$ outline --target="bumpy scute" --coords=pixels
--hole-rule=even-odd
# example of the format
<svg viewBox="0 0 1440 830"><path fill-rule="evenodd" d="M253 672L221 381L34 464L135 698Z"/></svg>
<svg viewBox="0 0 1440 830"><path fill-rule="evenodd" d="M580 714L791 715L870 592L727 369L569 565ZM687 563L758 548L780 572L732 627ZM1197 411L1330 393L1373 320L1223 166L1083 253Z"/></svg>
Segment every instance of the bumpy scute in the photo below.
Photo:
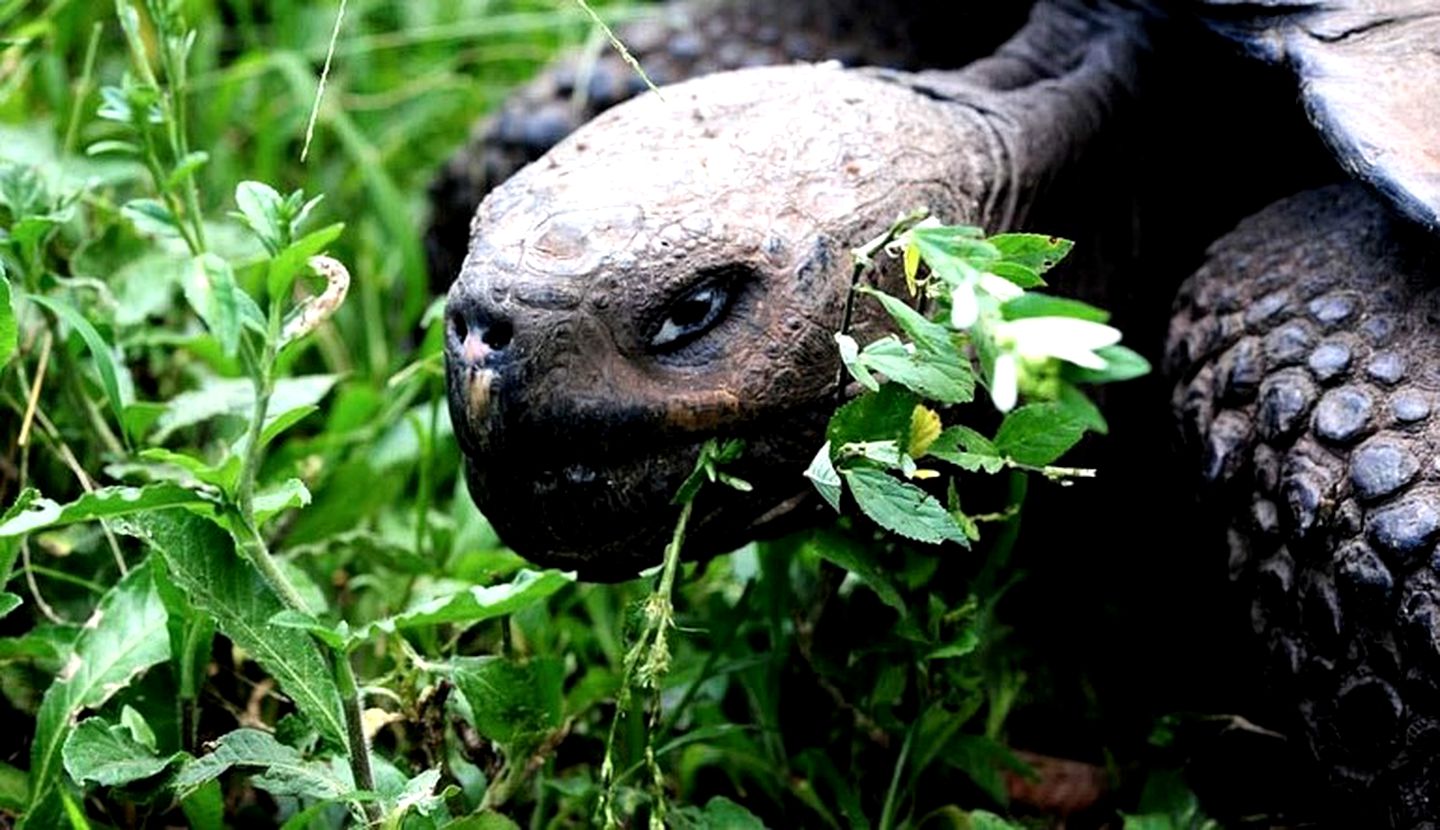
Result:
<svg viewBox="0 0 1440 830"><path fill-rule="evenodd" d="M1440 385L1440 244L1391 216L1362 188L1349 184L1308 192L1268 207L1212 246L1206 264L1182 287L1167 346L1167 368L1176 382L1173 404L1207 493L1231 524L1230 573L1270 654L1280 697L1300 700L1301 734L1360 811L1354 820L1418 828L1440 811L1440 552L1440 421L1433 417Z"/></svg>

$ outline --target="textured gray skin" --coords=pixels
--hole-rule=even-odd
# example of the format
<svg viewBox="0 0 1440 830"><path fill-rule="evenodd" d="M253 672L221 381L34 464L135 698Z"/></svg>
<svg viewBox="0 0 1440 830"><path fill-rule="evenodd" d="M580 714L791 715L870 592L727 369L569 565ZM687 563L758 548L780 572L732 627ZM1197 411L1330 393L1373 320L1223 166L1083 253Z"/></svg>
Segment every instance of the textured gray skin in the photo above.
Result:
<svg viewBox="0 0 1440 830"><path fill-rule="evenodd" d="M1053 173L1069 164L1101 127L1109 107L1124 98L1143 39L1137 13L1045 4L1010 45L968 72L907 74L797 65L717 74L642 96L601 115L487 196L475 217L469 254L448 299L448 369L452 415L467 461L471 492L507 542L536 563L576 569L590 579L626 578L658 560L676 513L668 500L692 465L700 442L714 436L747 438L751 450L736 472L756 485L753 494L709 494L696 511L693 554L731 548L795 506L808 490L800 472L818 447L826 414L836 399L837 358L831 334L839 327L852 270L849 250L880 233L894 217L924 204L942 220L995 228L1013 226ZM662 353L648 346L672 304L709 279L731 287L734 304L712 330L683 348ZM855 323L860 339L873 335L879 323L868 303ZM754 187L761 181L784 182L785 187Z"/></svg>
<svg viewBox="0 0 1440 830"><path fill-rule="evenodd" d="M1177 381L1174 402L1188 444L1195 450L1212 502L1230 522L1229 572L1239 589L1252 598L1252 624L1270 650L1283 695L1299 700L1308 742L1368 826L1422 827L1440 811L1440 563L1435 543L1440 537L1440 386L1440 243L1396 218L1356 184L1307 192L1269 207L1214 244L1207 262L1182 288L1167 347L1168 368Z"/></svg>

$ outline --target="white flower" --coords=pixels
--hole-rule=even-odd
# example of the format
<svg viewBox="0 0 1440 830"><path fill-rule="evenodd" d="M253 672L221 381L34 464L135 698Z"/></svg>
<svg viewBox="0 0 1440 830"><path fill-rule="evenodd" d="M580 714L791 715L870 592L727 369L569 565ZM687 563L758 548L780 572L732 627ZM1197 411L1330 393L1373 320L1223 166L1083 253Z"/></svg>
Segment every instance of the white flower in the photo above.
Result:
<svg viewBox="0 0 1440 830"><path fill-rule="evenodd" d="M966 330L975 324L979 315L979 306L973 284L967 281L962 283L954 288L951 293L951 314L950 323L952 327L958 330Z"/></svg>
<svg viewBox="0 0 1440 830"><path fill-rule="evenodd" d="M1019 319L997 323L994 328L995 338L1000 350L995 359L990 388L993 403L1002 412L1009 412L1017 404L1020 361L1040 363L1053 358L1066 361L1085 368L1100 370L1107 367L1106 360L1097 354L1097 350L1119 343L1122 333L1110 326L1077 318L1050 316Z"/></svg>
<svg viewBox="0 0 1440 830"><path fill-rule="evenodd" d="M1014 353L1004 352L996 356L994 370L990 386L990 392L994 405L1002 412L1008 412L1015 407L1018 396L1018 381L1016 361Z"/></svg>
<svg viewBox="0 0 1440 830"><path fill-rule="evenodd" d="M980 309L977 289L989 295L999 302L1003 303L1022 295L1024 290L1010 281L986 271L973 278L962 281L951 291L951 326L959 330L966 330L975 324L979 317Z"/></svg>
<svg viewBox="0 0 1440 830"><path fill-rule="evenodd" d="M1106 361L1094 352L1120 342L1121 332L1113 327L1096 322L1069 317L1050 316L1017 319L996 324L995 337L1001 343L1010 343L1013 351L1021 357L1037 361L1053 357L1086 368L1098 370L1106 368Z"/></svg>

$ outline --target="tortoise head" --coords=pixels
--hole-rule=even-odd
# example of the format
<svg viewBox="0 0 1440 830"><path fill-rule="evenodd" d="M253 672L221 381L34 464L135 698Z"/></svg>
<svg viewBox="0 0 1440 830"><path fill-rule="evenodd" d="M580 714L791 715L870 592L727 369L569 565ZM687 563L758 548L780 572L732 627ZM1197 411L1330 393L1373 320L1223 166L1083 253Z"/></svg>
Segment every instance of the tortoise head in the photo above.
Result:
<svg viewBox="0 0 1440 830"><path fill-rule="evenodd" d="M924 204L949 220L973 215L977 191L946 154L955 141L954 115L921 95L871 76L825 67L786 67L714 75L644 96L599 117L486 197L473 220L469 252L447 300L447 371L452 419L464 454L470 493L507 543L536 563L576 570L587 579L627 578L659 560L677 514L671 497L692 468L702 443L709 438L745 438L747 453L732 469L755 486L750 494L710 487L696 502L687 554L716 553L737 545L800 501L808 488L801 472L819 447L836 388L838 361L833 335L840 326L851 277L851 248L878 234L899 214ZM879 321L858 314L860 334Z"/></svg>

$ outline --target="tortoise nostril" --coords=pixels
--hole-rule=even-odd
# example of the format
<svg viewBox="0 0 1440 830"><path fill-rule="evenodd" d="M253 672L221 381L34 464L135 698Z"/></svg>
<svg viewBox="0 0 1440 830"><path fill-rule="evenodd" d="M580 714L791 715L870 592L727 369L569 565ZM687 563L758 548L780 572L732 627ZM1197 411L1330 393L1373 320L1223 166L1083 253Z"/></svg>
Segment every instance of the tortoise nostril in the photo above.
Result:
<svg viewBox="0 0 1440 830"><path fill-rule="evenodd" d="M452 308L446 316L450 336L456 343L463 342L469 331L469 327L462 313Z"/></svg>
<svg viewBox="0 0 1440 830"><path fill-rule="evenodd" d="M513 326L509 321L501 319L495 321L482 332L481 337L482 341L492 349L498 351L505 348L513 338Z"/></svg>

